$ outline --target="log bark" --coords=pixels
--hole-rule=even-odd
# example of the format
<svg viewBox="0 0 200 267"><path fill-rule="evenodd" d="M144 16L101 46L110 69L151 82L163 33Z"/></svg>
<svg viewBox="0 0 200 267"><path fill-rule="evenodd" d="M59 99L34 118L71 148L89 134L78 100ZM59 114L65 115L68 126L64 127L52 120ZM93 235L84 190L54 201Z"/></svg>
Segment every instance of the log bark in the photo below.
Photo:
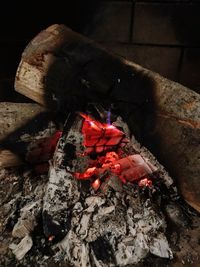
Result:
<svg viewBox="0 0 200 267"><path fill-rule="evenodd" d="M118 112L129 125L137 138L141 137L144 143L163 163L176 180L185 199L190 205L200 211L200 182L199 178L200 168L200 144L199 140L200 122L200 95L185 87L169 80L134 63L115 56L111 53L107 52L92 41L69 29L62 25L53 25L36 36L25 49L18 69L15 81L15 89L19 92L44 105L56 104L57 108L63 110L75 108L79 109L88 101L98 101L106 104L114 103Z"/></svg>
<svg viewBox="0 0 200 267"><path fill-rule="evenodd" d="M29 149L36 141L45 144L48 146L48 137L51 133L47 133L45 137L46 138L42 137L42 131L48 129L48 124L51 120L49 115L46 111L45 108L33 103L18 103L2 102L0 105L0 163L0 167L8 167L17 166L23 164L28 154L29 153L29 161L30 163L31 159L31 152L29 152ZM39 161L41 154L37 149L37 160ZM47 155L44 152L42 156L43 158ZM52 135L53 133L55 129L52 129ZM40 145L40 151L42 148L40 143ZM34 158L36 157L34 154ZM43 147L44 150L44 144Z"/></svg>

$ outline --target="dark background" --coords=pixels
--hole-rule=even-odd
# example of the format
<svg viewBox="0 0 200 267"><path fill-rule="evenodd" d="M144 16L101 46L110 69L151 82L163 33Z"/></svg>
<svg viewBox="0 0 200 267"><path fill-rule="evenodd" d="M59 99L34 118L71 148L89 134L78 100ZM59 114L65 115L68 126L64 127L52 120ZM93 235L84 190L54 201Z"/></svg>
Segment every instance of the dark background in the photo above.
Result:
<svg viewBox="0 0 200 267"><path fill-rule="evenodd" d="M98 4L98 1L87 0L59 1L61 0L53 1L31 1L5 1L1 7L0 22L0 77L7 77L13 75L19 62L22 53L25 47L31 39L35 37L39 32L54 23L63 23L75 30L75 31L82 32L86 24L88 24L92 14L94 14L96 5Z"/></svg>
<svg viewBox="0 0 200 267"><path fill-rule="evenodd" d="M39 32L54 23L62 23L68 26L74 30L84 34L100 43L109 49L152 70L157 72L166 77L179 82L200 93L200 1L196 0L191 1L183 0L141 1L115 0L117 1L85 0L62 1L29 1L25 2L19 1L8 1L1 3L0 16L0 92L5 85L9 80L9 86L12 86L16 70L20 60L21 55L25 47L31 39L35 37Z"/></svg>

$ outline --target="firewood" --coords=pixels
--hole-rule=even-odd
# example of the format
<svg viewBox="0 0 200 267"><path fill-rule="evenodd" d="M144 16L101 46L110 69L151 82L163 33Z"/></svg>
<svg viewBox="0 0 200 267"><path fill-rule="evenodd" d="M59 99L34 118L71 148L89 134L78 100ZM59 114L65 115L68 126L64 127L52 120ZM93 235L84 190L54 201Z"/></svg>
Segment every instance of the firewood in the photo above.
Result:
<svg viewBox="0 0 200 267"><path fill-rule="evenodd" d="M27 103L17 103L5 102L1 102L0 105L0 140L1 142L18 129L23 126L37 115L42 112L44 112L45 109L37 104ZM18 155L10 150L1 147L0 152L0 167L9 167L21 165L23 162L19 155Z"/></svg>
<svg viewBox="0 0 200 267"><path fill-rule="evenodd" d="M9 167L21 165L26 160L32 163L43 162L46 156L46 161L48 161L50 153L49 149L51 149L50 142L51 142L50 137L55 131L55 124L53 127L53 121L51 132L48 125L51 121L49 113L42 107L37 104L27 103L17 103L1 102L0 107L0 167ZM45 130L46 134L44 136L41 132ZM41 149L36 149L37 145ZM43 146L39 145L43 142Z"/></svg>

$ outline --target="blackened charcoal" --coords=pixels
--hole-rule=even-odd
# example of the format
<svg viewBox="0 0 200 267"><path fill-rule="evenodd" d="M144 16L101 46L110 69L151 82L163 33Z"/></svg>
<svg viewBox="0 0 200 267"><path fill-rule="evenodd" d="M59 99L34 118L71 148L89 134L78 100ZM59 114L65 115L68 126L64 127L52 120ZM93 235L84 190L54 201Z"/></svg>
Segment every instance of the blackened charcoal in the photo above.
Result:
<svg viewBox="0 0 200 267"><path fill-rule="evenodd" d="M64 237L67 233L68 232L70 223L69 216L67 222L64 223L64 221L62 222L60 221L59 223L54 221L51 215L49 215L47 211L44 211L42 217L43 215L43 229L44 233L47 238L47 239L51 240L52 238L52 241L57 242L63 239Z"/></svg>
<svg viewBox="0 0 200 267"><path fill-rule="evenodd" d="M61 163L65 166L68 165L72 167L73 162L72 162L75 158L76 160L76 149L75 145L74 145L70 143L66 143L64 146L64 151L65 155L64 153L63 163Z"/></svg>
<svg viewBox="0 0 200 267"><path fill-rule="evenodd" d="M105 263L114 263L113 250L110 244L106 239L105 237L98 237L95 241L91 242L90 245L97 259L97 260L101 261Z"/></svg>
<svg viewBox="0 0 200 267"><path fill-rule="evenodd" d="M64 147L65 157L66 160L71 160L76 158L76 154L75 151L76 153L76 148L73 144L69 143L66 143Z"/></svg>

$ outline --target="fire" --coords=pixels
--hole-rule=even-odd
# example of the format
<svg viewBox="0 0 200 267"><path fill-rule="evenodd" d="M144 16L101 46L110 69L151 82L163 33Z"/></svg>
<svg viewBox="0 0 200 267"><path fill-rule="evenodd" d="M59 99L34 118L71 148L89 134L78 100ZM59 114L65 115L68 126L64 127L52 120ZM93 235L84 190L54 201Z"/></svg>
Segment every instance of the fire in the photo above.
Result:
<svg viewBox="0 0 200 267"><path fill-rule="evenodd" d="M84 138L84 142L83 144L86 148L86 154L89 154L93 152L100 153L107 151L115 146L119 145L122 140L125 136L123 132L118 129L114 126L109 124L103 123L101 123L95 120L84 114L80 115L85 119L83 123L82 130L82 131Z"/></svg>
<svg viewBox="0 0 200 267"><path fill-rule="evenodd" d="M92 188L96 191L100 188L103 182L108 180L110 176L115 175L124 183L129 182L138 182L139 186L152 186L152 181L146 177L150 174L152 174L153 170L153 166L140 155L139 154L131 155L125 156L127 155L120 156L120 146L124 141L126 144L125 134L113 125L99 122L95 120L84 114L80 114L84 119L82 127L82 131L84 138L83 145L85 146L86 154L89 156L92 152L96 153L97 159L90 162L89 163L90 166L82 173L74 173L74 177L79 180L90 180Z"/></svg>

